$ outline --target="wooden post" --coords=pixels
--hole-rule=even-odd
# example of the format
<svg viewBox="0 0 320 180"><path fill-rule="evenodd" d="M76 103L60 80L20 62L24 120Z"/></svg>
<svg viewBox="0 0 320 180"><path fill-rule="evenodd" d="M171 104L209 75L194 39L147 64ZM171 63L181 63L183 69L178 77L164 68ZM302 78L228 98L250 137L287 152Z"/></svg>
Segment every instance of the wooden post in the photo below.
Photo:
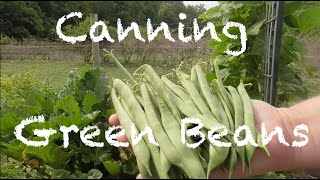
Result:
<svg viewBox="0 0 320 180"><path fill-rule="evenodd" d="M100 67L101 58L100 53L99 46L99 42L93 42L92 40L92 54L90 60L93 61L93 67L96 68L96 67ZM90 14L91 24L92 25L96 22L98 21L98 15L96 14ZM95 31L95 36L98 36L98 28L96 28Z"/></svg>

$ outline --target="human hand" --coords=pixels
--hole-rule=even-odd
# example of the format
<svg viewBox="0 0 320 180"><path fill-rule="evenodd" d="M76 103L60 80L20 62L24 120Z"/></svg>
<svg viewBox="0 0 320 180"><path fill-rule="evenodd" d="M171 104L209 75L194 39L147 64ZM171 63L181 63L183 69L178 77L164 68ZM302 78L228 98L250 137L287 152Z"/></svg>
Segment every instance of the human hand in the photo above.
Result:
<svg viewBox="0 0 320 180"><path fill-rule="evenodd" d="M277 137L273 137L271 141L267 144L267 148L270 154L270 158L262 149L257 149L252 159L251 166L251 175L247 167L243 173L241 162L236 165L232 178L246 178L252 176L261 175L271 171L282 171L294 169L296 168L296 161L294 157L294 148L285 146L282 144L280 144ZM262 101L256 100L252 100L252 105L254 113L255 124L258 131L261 133L261 124L264 123L267 131L269 133L274 130L276 126L280 127L283 131L284 138L290 145L292 141L293 124L286 122L286 113L284 108L276 108ZM211 173L210 178L228 178L228 172L220 170L215 170ZM109 124L115 126L120 125L120 121L115 114L114 114L109 117ZM120 142L127 142L128 140L126 136L122 136L117 139ZM134 153L130 145L127 149L132 153ZM139 174L136 179L141 178Z"/></svg>

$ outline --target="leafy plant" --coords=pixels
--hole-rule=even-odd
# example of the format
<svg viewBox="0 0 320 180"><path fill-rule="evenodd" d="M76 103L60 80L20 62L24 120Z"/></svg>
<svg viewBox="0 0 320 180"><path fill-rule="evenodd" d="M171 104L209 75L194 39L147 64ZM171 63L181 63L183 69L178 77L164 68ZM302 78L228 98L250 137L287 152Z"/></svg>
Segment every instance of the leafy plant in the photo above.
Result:
<svg viewBox="0 0 320 180"><path fill-rule="evenodd" d="M1 33L0 36L0 45L9 44L14 44L18 42L13 37L11 38L6 35Z"/></svg>
<svg viewBox="0 0 320 180"><path fill-rule="evenodd" d="M101 130L107 130L109 126L107 120L110 115L113 111L109 99L109 89L108 85L109 81L103 69L86 66L80 70L76 69L70 73L69 80L60 93L38 90L42 88L21 89L21 95L24 98L14 98L10 104L4 103L1 112L1 130L0 134L1 138L1 153L20 161L26 165L43 173L52 178L88 178L125 177L134 177L137 172L135 165L135 158L132 157L122 149L111 146L105 140L103 131L98 137L95 137L95 141L104 142L105 146L102 148L91 148L83 144L78 134L74 133L69 133L69 147L63 148L63 137L58 128L63 125L68 127L73 124L77 126L80 130L85 126L90 125L97 125ZM48 146L35 147L27 146L20 141L16 139L13 133L16 126L24 119L42 114L45 118L45 123L33 123L25 127L23 131L23 136L30 140L42 140L33 136L33 129L51 128L57 130L56 134L50 136ZM53 172L48 174L43 170L46 165L55 169Z"/></svg>
<svg viewBox="0 0 320 180"><path fill-rule="evenodd" d="M16 75L3 75L2 74L0 83L1 87L0 92L1 96L0 97L1 107L5 106L3 105L10 106L14 106L18 104L23 104L26 100L30 93L37 91L40 92L53 93L52 88L49 84L48 82L42 82L38 81L33 71L26 71L26 72Z"/></svg>
<svg viewBox="0 0 320 180"><path fill-rule="evenodd" d="M216 26L218 35L222 42L211 41L209 45L213 47L214 51L211 57L211 61L220 60L220 67L224 73L225 84L235 85L241 80L252 85L248 90L249 95L253 98L259 99L263 99L263 79L264 81L263 69L265 38L264 24L265 20L265 4L270 2L247 1L239 2L220 2L219 6L213 7L198 17L205 21L212 21ZM303 98L307 95L307 91L301 79L301 72L297 66L302 67L303 61L303 55L305 51L304 44L297 40L292 34L292 32L307 32L316 27L320 26L318 19L314 18L320 16L319 11L315 11L319 8L319 4L315 6L303 6L304 2L286 2L281 49L279 71L279 75L277 99L277 104L287 103L290 98L299 96ZM231 21L238 22L246 26L247 40L247 48L244 53L237 57L228 55L224 52L227 48L236 51L240 50L240 39L235 40L228 38L222 33L222 29L225 24ZM228 30L230 34L239 34L237 28L231 28ZM214 73L208 73L207 78L210 82L214 77ZM311 19L306 17L312 16Z"/></svg>

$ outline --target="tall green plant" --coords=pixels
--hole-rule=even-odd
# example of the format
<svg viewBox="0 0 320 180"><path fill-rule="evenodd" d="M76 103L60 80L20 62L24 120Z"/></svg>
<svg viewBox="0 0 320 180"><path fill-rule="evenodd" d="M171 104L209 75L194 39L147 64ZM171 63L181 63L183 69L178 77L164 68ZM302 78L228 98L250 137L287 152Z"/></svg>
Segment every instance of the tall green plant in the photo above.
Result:
<svg viewBox="0 0 320 180"><path fill-rule="evenodd" d="M264 81L263 69L265 38L264 24L265 20L265 4L270 2L251 1L233 2L226 1L219 4L219 5L208 10L199 16L199 19L212 22L216 25L217 32L222 42L212 40L209 45L214 48L210 61L221 60L220 67L224 73L225 83L234 86L242 80L246 83L250 83L253 85L247 90L251 97L263 100L263 79ZM297 66L301 66L303 59L303 55L305 51L304 44L294 37L291 32L307 32L316 27L320 26L319 20L314 17L320 17L320 11L315 11L320 7L318 3L307 7L301 2L287 2L285 8L285 13L281 47L277 101L277 105L288 102L290 98L301 96L305 97L307 91L303 84L301 77L301 73L297 70ZM246 27L247 39L247 44L246 51L241 55L236 57L228 55L224 52L227 49L238 51L241 49L240 40L235 40L228 38L222 33L222 29L225 24L231 21L242 23ZM228 30L230 34L240 34L238 28ZM214 77L214 73L210 73L206 75L209 82ZM311 19L306 17L312 16Z"/></svg>

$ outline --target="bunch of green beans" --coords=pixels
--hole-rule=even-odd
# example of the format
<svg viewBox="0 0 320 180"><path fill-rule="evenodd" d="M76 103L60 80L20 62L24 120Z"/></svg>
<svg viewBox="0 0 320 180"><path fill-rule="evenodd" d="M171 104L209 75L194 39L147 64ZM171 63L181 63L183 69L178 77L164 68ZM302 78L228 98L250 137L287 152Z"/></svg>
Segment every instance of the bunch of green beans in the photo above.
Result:
<svg viewBox="0 0 320 180"><path fill-rule="evenodd" d="M253 112L251 104L251 100L246 91L242 81L238 87L229 86L225 87L221 78L217 62L214 63L215 72L217 78L212 81L212 88L208 83L204 73L199 63L192 67L190 75L186 74L179 69L174 70L178 80L177 84L167 78L167 76L159 76L150 65L145 64L138 68L132 76L125 69L114 56L111 52L106 51L106 55L112 58L127 75L130 82L125 82L119 79L114 79L111 94L112 99L116 113L126 133L130 144L132 144L131 137L131 124L134 123L138 133L144 130L146 126L151 128L155 139L159 146L149 143L148 136L144 136L140 142L132 147L137 160L138 168L143 178L208 178L211 172L218 169L228 170L231 177L237 161L240 160L244 169L246 167L251 168L251 160L256 148L249 143L244 146L236 146L233 138L235 130L243 125L248 126L252 134L253 138L258 144L258 148L262 148L268 153L267 149L262 145L261 136L255 128ZM200 119L203 124L201 131L206 136L206 140L201 145L194 149L188 147L181 142L181 120L187 117ZM211 144L208 138L208 131L217 126L225 126L228 134L219 140L223 142L231 142L232 147L219 147ZM199 138L195 137L186 137L186 142L191 143L197 142ZM243 130L240 134L240 140L245 138L246 134ZM221 133L222 131L217 130L215 133Z"/></svg>

